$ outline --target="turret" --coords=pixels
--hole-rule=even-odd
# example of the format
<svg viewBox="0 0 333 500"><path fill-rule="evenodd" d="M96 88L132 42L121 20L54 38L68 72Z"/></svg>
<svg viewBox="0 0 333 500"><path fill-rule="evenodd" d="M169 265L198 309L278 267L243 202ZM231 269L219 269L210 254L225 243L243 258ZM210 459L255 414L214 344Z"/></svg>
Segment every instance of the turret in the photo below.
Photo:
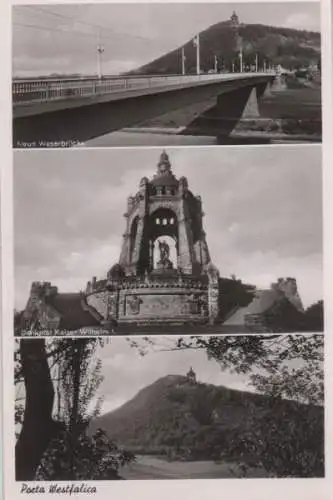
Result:
<svg viewBox="0 0 333 500"><path fill-rule="evenodd" d="M190 369L187 374L186 376L189 383L196 383L196 375L192 367L190 367Z"/></svg>

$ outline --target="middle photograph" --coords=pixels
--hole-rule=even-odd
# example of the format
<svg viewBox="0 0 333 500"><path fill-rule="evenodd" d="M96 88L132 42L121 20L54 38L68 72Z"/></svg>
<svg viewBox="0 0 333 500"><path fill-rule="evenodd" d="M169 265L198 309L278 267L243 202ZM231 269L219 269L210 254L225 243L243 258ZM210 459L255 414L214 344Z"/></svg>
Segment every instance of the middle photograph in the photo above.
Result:
<svg viewBox="0 0 333 500"><path fill-rule="evenodd" d="M15 151L14 156L15 336L68 335L115 335L280 332L323 331L322 248L322 191L321 146L290 146L235 148L111 149Z"/></svg>

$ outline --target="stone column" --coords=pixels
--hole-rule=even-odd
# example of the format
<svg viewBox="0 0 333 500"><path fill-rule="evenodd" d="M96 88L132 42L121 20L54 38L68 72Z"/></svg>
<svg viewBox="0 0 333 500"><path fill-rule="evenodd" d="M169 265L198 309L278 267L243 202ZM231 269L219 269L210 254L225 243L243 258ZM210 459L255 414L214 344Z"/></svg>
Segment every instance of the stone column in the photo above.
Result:
<svg viewBox="0 0 333 500"><path fill-rule="evenodd" d="M209 280L208 287L208 307L209 323L214 324L218 318L219 312L219 272L217 268L210 262L207 269L208 279Z"/></svg>
<svg viewBox="0 0 333 500"><path fill-rule="evenodd" d="M180 202L179 213L177 214L178 220L178 239L179 265L182 271L186 274L191 274L193 271L194 254L193 241L192 231L190 226L191 222L188 212L185 199Z"/></svg>
<svg viewBox="0 0 333 500"><path fill-rule="evenodd" d="M140 215L139 218L137 227L137 231L131 258L131 269L136 275L137 268L140 260L140 256L142 247L144 244L144 233L145 219L145 215Z"/></svg>

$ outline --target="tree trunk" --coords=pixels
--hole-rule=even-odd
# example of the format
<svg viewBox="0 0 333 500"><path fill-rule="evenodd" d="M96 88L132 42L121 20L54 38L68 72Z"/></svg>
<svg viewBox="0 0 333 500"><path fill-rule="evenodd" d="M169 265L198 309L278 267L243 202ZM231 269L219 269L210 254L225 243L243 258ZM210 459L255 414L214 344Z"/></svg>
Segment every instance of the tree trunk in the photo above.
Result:
<svg viewBox="0 0 333 500"><path fill-rule="evenodd" d="M44 339L21 339L20 344L20 348L22 367L24 378L26 397L24 417L23 423L20 435L16 445L16 480L21 481L33 480L37 469L43 455L53 437L55 429L55 423L52 418L52 413L54 397L54 390L47 358Z"/></svg>
<svg viewBox="0 0 333 500"><path fill-rule="evenodd" d="M79 411L80 399L80 371L83 351L84 351L85 342L80 339L78 340L73 340L72 349L72 369L73 391L72 409L71 410L69 427L70 445L71 458L70 462L71 464L70 469L71 479L74 479L72 475L75 475L75 457L74 453L77 446L78 430Z"/></svg>

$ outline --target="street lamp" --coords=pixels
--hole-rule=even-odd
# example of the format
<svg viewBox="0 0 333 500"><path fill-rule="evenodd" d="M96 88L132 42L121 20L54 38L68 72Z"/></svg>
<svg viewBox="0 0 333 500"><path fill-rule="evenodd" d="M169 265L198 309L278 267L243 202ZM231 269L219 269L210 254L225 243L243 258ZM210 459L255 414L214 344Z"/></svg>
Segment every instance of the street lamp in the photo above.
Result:
<svg viewBox="0 0 333 500"><path fill-rule="evenodd" d="M102 77L102 55L104 51L104 47L103 46L99 44L97 47L97 69L98 77L101 81Z"/></svg>

